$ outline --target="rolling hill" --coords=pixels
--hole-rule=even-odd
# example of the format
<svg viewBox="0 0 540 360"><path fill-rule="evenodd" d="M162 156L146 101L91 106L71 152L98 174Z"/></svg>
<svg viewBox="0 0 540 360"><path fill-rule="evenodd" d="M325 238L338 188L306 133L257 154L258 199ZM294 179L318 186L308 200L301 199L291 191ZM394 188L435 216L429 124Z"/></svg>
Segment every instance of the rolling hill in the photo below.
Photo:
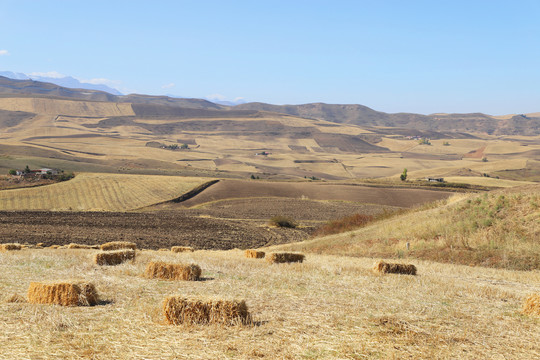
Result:
<svg viewBox="0 0 540 360"><path fill-rule="evenodd" d="M385 114L360 105L338 105L316 104L281 106L254 103L228 107L200 99L179 99L160 96L135 95L118 96L98 91L64 88L56 85L28 80L16 80L0 77L0 173L28 165L32 167L55 167L73 171L80 171L246 178L252 175L267 179L316 179L335 180L398 177L405 167L414 178L460 174L494 175L490 185L497 185L496 176L510 180L535 180L540 173L536 160L540 146L537 115L515 115L496 119L482 114L449 115ZM430 139L430 146L418 144L420 138ZM467 182L472 177L460 175L459 181ZM513 136L495 135L508 132ZM481 162L485 156L490 162Z"/></svg>

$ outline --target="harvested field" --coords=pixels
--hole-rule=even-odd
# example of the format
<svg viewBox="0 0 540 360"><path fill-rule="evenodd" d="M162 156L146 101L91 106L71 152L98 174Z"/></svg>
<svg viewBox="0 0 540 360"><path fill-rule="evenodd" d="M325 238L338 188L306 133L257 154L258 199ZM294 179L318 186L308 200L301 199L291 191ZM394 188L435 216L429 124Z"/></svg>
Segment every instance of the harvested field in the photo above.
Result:
<svg viewBox="0 0 540 360"><path fill-rule="evenodd" d="M137 244L138 248L156 249L177 246L188 246L200 249L258 248L266 245L285 243L306 239L309 234L297 229L269 229L243 222L190 216L180 212L126 213L82 212L50 212L30 211L28 212L0 212L0 231L5 242L15 242L23 238L34 244L40 242L45 246L58 245L67 245L73 242L81 244L93 244L114 241L129 241Z"/></svg>
<svg viewBox="0 0 540 360"><path fill-rule="evenodd" d="M122 211L135 209L175 198L208 181L210 179L169 176L104 174L83 174L78 175L72 180L40 187L6 190L0 191L0 210L83 210Z"/></svg>
<svg viewBox="0 0 540 360"><path fill-rule="evenodd" d="M399 207L409 207L446 198L452 194L451 192L419 189L384 188L352 185L342 185L305 182L279 182L231 180L223 180L190 199L180 204L185 207L189 207L213 201L228 199L267 197L282 197L296 199L327 200L336 200Z"/></svg>
<svg viewBox="0 0 540 360"><path fill-rule="evenodd" d="M299 199L275 198L227 199L208 203L189 209L189 213L227 219L242 219L259 220L266 223L272 216L279 215L288 217L299 221L314 222L322 223L331 220L357 213L369 215L375 215L385 211L392 211L397 209L397 207L340 201L322 201L306 199Z"/></svg>
<svg viewBox="0 0 540 360"><path fill-rule="evenodd" d="M311 255L307 263L274 266L244 258L242 251L202 251L178 254L167 252L142 251L134 262L96 271L84 252L69 249L62 251L33 249L8 255L0 254L0 294L24 294L33 278L46 282L62 278L77 278L95 285L103 302L98 306L81 308L0 302L1 356L7 359L85 358L102 359L228 359L460 359L536 359L540 351L540 323L536 316L521 315L523 302L532 293L540 293L540 273L513 271L414 261L422 270L420 276L378 276L370 270L374 259ZM219 324L165 325L162 306L165 297L176 294L188 299L244 299L253 319L253 325L228 327ZM140 276L149 261L197 263L204 269L202 275L213 280L204 282L157 281Z"/></svg>

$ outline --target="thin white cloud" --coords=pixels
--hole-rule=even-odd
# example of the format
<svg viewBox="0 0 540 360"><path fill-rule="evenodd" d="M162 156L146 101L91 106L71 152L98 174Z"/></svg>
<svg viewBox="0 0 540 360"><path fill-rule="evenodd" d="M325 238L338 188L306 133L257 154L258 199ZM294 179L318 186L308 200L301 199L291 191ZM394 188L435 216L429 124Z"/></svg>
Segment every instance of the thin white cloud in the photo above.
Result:
<svg viewBox="0 0 540 360"><path fill-rule="evenodd" d="M9 55L9 51L7 50L3 49L1 50L0 51L0 56L7 55Z"/></svg>
<svg viewBox="0 0 540 360"><path fill-rule="evenodd" d="M163 89L170 89L174 87L175 87L175 83L171 83L163 85L160 87Z"/></svg>
<svg viewBox="0 0 540 360"><path fill-rule="evenodd" d="M235 97L233 101L235 102L244 101L245 101L245 98L241 97L236 97L236 99Z"/></svg>
<svg viewBox="0 0 540 360"><path fill-rule="evenodd" d="M29 77L39 77L58 78L63 78L67 76L54 71L49 71L51 72L33 72L28 74Z"/></svg>

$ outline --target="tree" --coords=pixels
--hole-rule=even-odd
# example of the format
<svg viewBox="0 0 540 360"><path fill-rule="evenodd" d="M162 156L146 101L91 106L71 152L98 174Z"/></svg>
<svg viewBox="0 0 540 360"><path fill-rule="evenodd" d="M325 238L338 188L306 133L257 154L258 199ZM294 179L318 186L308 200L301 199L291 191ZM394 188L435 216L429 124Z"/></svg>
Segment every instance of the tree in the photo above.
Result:
<svg viewBox="0 0 540 360"><path fill-rule="evenodd" d="M18 172L14 169L10 169L12 170L9 170L9 175L16 175L17 173Z"/></svg>
<svg viewBox="0 0 540 360"><path fill-rule="evenodd" d="M400 176L401 181L405 181L407 177L407 170L408 169L404 168L403 172Z"/></svg>
<svg viewBox="0 0 540 360"><path fill-rule="evenodd" d="M24 170L24 173L30 173L31 171L28 165L27 164Z"/></svg>
<svg viewBox="0 0 540 360"><path fill-rule="evenodd" d="M183 149L189 149L189 148L188 144L185 144L185 143L181 145L180 148Z"/></svg>

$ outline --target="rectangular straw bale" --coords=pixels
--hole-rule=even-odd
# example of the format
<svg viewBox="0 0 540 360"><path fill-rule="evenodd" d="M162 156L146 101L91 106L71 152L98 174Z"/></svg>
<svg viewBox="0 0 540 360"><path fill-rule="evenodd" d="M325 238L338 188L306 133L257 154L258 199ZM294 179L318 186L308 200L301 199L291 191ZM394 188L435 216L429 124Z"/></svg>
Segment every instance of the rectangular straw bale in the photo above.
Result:
<svg viewBox="0 0 540 360"><path fill-rule="evenodd" d="M261 251L253 250L254 249L249 249L245 251L245 257L250 258L264 258L265 256L265 252Z"/></svg>
<svg viewBox="0 0 540 360"><path fill-rule="evenodd" d="M266 256L267 261L270 263L287 263L298 262L302 263L305 259L305 255L296 253L272 253L268 256Z"/></svg>
<svg viewBox="0 0 540 360"><path fill-rule="evenodd" d="M194 264L189 265L181 264L171 264L163 262L150 262L147 266L145 272L145 276L149 278L156 278L172 280L188 280L195 281L199 280L201 273L201 269L198 265Z"/></svg>
<svg viewBox="0 0 540 360"><path fill-rule="evenodd" d="M4 252L5 251L9 251L20 250L22 249L22 245L17 243L3 243L5 244L0 244L0 251Z"/></svg>
<svg viewBox="0 0 540 360"><path fill-rule="evenodd" d="M416 275L417 269L415 265L409 264L391 263L387 263L381 260L375 264L373 268L374 272L384 273L405 274L412 275Z"/></svg>
<svg viewBox="0 0 540 360"><path fill-rule="evenodd" d="M247 324L251 322L251 318L245 301L209 300L205 300L187 299L181 296L172 296L166 298L163 305L164 314L168 323L173 325L188 324L204 324L215 323L225 325Z"/></svg>
<svg viewBox="0 0 540 360"><path fill-rule="evenodd" d="M97 245L89 245L73 243L71 243L66 247L69 249L99 249L99 246Z"/></svg>
<svg viewBox="0 0 540 360"><path fill-rule="evenodd" d="M130 249L134 250L138 249L136 244L132 242L122 241L112 241L114 242L109 242L101 245L101 250L106 251L116 250L125 249Z"/></svg>
<svg viewBox="0 0 540 360"><path fill-rule="evenodd" d="M93 284L89 283L73 282L43 283L32 282L31 281L28 292L28 302L35 304L56 304L66 306L92 306L97 304L98 300L98 295Z"/></svg>
<svg viewBox="0 0 540 360"><path fill-rule="evenodd" d="M135 258L135 250L117 250L115 251L102 252L94 254L94 262L98 265L117 265L127 261Z"/></svg>
<svg viewBox="0 0 540 360"><path fill-rule="evenodd" d="M173 246L171 249L171 251L175 253L188 252L193 252L194 250L194 248L193 247L181 246Z"/></svg>
<svg viewBox="0 0 540 360"><path fill-rule="evenodd" d="M49 246L49 249L58 249L60 246L56 244L52 244L54 245Z"/></svg>
<svg viewBox="0 0 540 360"><path fill-rule="evenodd" d="M539 315L540 317L540 294L531 294L526 300L523 306L522 312L525 314L530 315Z"/></svg>

